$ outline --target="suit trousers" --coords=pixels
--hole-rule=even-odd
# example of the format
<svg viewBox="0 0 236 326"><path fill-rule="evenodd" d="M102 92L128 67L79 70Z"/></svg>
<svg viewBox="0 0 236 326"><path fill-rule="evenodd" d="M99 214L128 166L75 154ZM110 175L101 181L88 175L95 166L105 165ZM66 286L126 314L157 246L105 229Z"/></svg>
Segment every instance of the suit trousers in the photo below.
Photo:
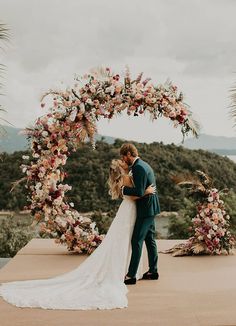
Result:
<svg viewBox="0 0 236 326"><path fill-rule="evenodd" d="M131 259L128 272L128 277L134 278L136 275L142 252L143 242L145 242L147 249L149 265L149 272L153 273L157 272L157 266L158 258L157 247L155 239L155 216L150 217L145 218L141 217L137 217L134 227L131 243L132 245L132 250Z"/></svg>

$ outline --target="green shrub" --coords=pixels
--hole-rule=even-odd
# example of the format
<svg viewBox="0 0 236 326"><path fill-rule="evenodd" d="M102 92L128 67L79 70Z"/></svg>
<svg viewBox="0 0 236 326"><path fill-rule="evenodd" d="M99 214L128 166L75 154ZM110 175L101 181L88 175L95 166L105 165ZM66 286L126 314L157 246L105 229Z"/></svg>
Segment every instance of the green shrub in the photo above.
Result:
<svg viewBox="0 0 236 326"><path fill-rule="evenodd" d="M23 224L11 217L7 217L9 218L4 218L0 220L0 257L12 257L24 246L31 240L34 234L34 233L27 225Z"/></svg>

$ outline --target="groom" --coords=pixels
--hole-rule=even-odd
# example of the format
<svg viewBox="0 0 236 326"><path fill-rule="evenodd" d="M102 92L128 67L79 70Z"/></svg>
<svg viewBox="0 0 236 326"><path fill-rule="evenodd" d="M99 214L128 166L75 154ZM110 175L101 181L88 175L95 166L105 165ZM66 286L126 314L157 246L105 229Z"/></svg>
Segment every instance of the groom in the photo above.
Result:
<svg viewBox="0 0 236 326"><path fill-rule="evenodd" d="M137 149L132 143L124 143L120 149L120 154L123 161L131 167L134 184L134 187L123 186L121 192L122 190L123 195L140 197L136 202L137 215L131 242L132 246L132 253L128 273L124 281L126 285L136 284L136 275L142 252L143 241L144 243L144 240L147 248L149 265L149 270L144 274L142 279L154 280L158 279L159 275L157 271L157 263L158 259L157 248L155 238L155 223L154 219L156 214L160 213L160 207L158 197L156 193L144 196L145 189L152 184L155 186L156 184L154 173L149 164L139 158Z"/></svg>

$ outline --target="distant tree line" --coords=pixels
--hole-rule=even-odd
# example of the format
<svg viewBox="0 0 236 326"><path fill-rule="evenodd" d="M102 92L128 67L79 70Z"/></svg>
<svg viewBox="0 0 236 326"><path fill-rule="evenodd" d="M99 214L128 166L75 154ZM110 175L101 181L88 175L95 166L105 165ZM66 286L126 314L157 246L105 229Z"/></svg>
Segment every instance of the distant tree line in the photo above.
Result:
<svg viewBox="0 0 236 326"><path fill-rule="evenodd" d="M162 210L169 211L178 211L185 208L185 203L184 199L186 195L185 190L175 185L170 176L182 173L194 173L195 170L199 169L207 173L213 180L215 187L221 189L227 187L233 192L236 192L236 164L229 159L207 151L201 150L191 150L173 144L169 145L155 142L151 144L139 143L133 143L137 146L141 158L147 161L153 168L156 175L157 186ZM111 200L109 195L107 182L110 162L114 158L119 158L119 149L123 141L117 139L114 144L109 144L103 141L96 142L96 150L92 150L89 143L81 145L77 152L72 154L69 158L65 167L68 176L65 182L72 186L72 190L67 193L67 200L74 203L77 210L81 212L97 211L108 212L116 210L120 202ZM0 162L0 210L22 210L27 204L27 194L24 183L20 184L14 191L10 193L13 182L23 177L20 167L23 161L21 156L27 154L27 152L15 152L12 154L3 153Z"/></svg>

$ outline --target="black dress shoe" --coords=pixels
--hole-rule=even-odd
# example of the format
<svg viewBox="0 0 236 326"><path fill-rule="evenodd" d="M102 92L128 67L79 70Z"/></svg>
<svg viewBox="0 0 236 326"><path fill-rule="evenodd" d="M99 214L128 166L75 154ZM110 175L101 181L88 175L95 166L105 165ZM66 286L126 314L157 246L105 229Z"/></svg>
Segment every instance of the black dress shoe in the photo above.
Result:
<svg viewBox="0 0 236 326"><path fill-rule="evenodd" d="M142 279L145 280L156 280L160 277L159 276L158 272L152 273L148 271L149 272L144 273Z"/></svg>
<svg viewBox="0 0 236 326"><path fill-rule="evenodd" d="M124 282L126 285L132 285L136 284L136 278L127 278L129 279L125 279Z"/></svg>

